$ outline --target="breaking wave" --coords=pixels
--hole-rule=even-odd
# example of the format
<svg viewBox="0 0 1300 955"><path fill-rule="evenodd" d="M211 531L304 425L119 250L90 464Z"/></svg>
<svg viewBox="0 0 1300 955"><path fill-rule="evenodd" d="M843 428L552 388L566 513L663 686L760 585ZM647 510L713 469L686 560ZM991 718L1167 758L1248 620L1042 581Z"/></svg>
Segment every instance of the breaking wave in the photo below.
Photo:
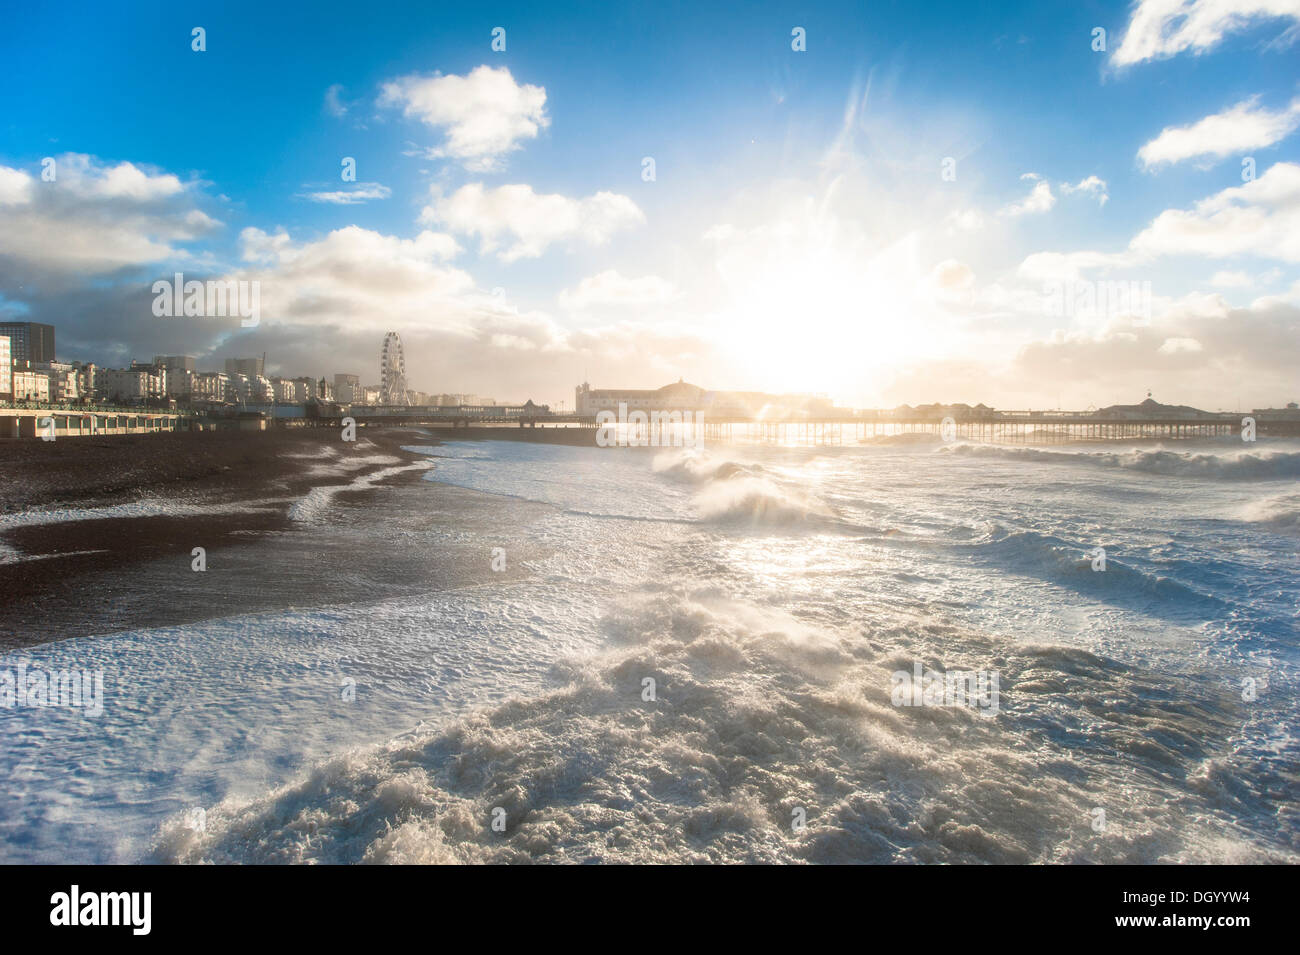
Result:
<svg viewBox="0 0 1300 955"><path fill-rule="evenodd" d="M752 461L741 461L696 448L683 451L666 451L654 458L654 473L698 486L693 501L701 520L716 524L747 524L769 528L835 520L836 516L828 505L814 495L781 481L780 474Z"/></svg>
<svg viewBox="0 0 1300 955"><path fill-rule="evenodd" d="M738 476L757 476L763 472L763 467L756 463L748 462L744 463L715 454L694 449L666 452L656 455L652 465L655 473L692 483L705 483L712 480L727 479Z"/></svg>
<svg viewBox="0 0 1300 955"><path fill-rule="evenodd" d="M1241 509L1240 518L1247 522L1267 525L1275 529L1300 530L1300 493L1284 493L1249 503Z"/></svg>
<svg viewBox="0 0 1300 955"><path fill-rule="evenodd" d="M703 520L714 522L749 523L768 527L834 520L836 515L815 496L782 487L769 479L744 476L711 484L697 494L695 501Z"/></svg>
<svg viewBox="0 0 1300 955"><path fill-rule="evenodd" d="M696 486L694 505L701 519L710 523L747 524L769 528L835 520L835 513L818 497L784 483L778 474L754 462L744 462L697 449L661 453L654 459L653 468L655 473Z"/></svg>
<svg viewBox="0 0 1300 955"><path fill-rule="evenodd" d="M1180 452L1161 449L1114 452L1076 452L1024 447L1011 447L971 444L954 444L938 448L939 453L962 456L1010 459L1049 463L1076 464L1125 469L1178 477L1199 477L1220 480L1273 480L1300 477L1300 451L1239 451L1220 454L1201 452Z"/></svg>
<svg viewBox="0 0 1300 955"><path fill-rule="evenodd" d="M657 593L606 618L607 652L558 667L559 689L464 715L452 723L337 756L289 784L251 800L227 799L206 811L205 827L191 828L179 817L161 827L152 852L158 861L187 863L808 862L925 862L932 863L1296 861L1286 849L1266 850L1221 817L1224 798L1237 810L1267 810L1265 789L1278 783L1242 771L1228 796L1208 786L1171 801L1167 779L1199 772L1211 760L1235 772L1225 741L1240 715L1231 688L1137 671L1086 651L1002 640L903 614L870 630L829 631L770 608L726 600L709 591ZM1001 675L1001 706L993 719L963 707L898 707L891 702L891 674L917 661L937 670L995 668ZM1064 697L1090 715L1086 727L1059 710ZM1093 810L1107 807L1106 833L1092 831Z"/></svg>

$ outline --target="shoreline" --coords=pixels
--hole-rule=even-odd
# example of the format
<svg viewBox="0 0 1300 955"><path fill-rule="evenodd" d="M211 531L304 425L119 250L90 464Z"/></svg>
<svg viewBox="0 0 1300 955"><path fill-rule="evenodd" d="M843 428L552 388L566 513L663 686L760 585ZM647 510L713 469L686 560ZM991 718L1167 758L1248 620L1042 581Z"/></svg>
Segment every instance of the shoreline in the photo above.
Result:
<svg viewBox="0 0 1300 955"><path fill-rule="evenodd" d="M0 443L0 653L78 637L199 622L217 616L282 608L310 601L319 604L357 599L347 565L313 559L328 535L313 533L318 511L374 495L381 488L419 483L434 461L427 455L403 450L403 446L436 446L446 441L508 440L582 447L594 446L595 429L470 427L457 429L404 426L359 428L355 442L343 442L336 428L275 429L263 432L181 432ZM266 579L248 564L264 552L279 556L289 546L274 546L275 539L288 534L307 560L291 595L264 589ZM210 570L240 569L215 592L200 599L190 585L192 550L201 545ZM410 565L386 568L406 589L416 586ZM435 492L451 498L455 508L474 510L463 488ZM165 583L174 596L166 605L149 593ZM434 588L450 583L434 570L434 577L420 577Z"/></svg>
<svg viewBox="0 0 1300 955"><path fill-rule="evenodd" d="M438 443L438 439L409 428L363 429L355 442L341 442L338 429L279 429L262 432L182 432L104 437L70 437L51 442L33 441L0 444L0 518L21 512L54 507L99 507L138 499L159 489L169 497L191 500L220 499L230 501L272 493L302 492L319 482L302 473L304 458L330 448L343 454L382 453L418 460L400 447L405 443Z"/></svg>
<svg viewBox="0 0 1300 955"><path fill-rule="evenodd" d="M437 439L410 429L365 429L354 444L341 442L335 429L249 433L188 433L71 439L10 445L0 467L4 492L0 508L0 652L127 627L187 622L211 616L194 607L180 608L163 620L132 620L128 587L115 583L122 575L167 558L189 573L194 547L203 546L207 558L279 533L308 532L290 512L316 489L329 488L338 497L369 494L379 488L419 480L425 469L393 470L397 466L426 463L428 457L402 450L402 445L437 444Z"/></svg>

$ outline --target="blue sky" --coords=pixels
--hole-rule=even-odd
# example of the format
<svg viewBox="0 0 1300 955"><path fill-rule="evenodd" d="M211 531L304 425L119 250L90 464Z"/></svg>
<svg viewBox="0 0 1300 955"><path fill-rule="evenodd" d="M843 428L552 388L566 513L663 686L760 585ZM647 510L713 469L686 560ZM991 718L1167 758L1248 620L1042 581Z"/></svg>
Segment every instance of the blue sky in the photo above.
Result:
<svg viewBox="0 0 1300 955"><path fill-rule="evenodd" d="M827 391L855 405L958 399L1007 405L1111 403L1155 387L1165 399L1216 405L1294 401L1300 255L1280 236L1295 233L1300 4L1286 0L1186 1L1181 19L1161 19L1169 0L1141 4L759 4L707 10L698 4L496 5L485 11L441 4L138 4L13 8L0 49L8 74L0 136L0 308L57 324L60 356L112 363L184 350L214 368L224 356L264 352L283 375L357 372L372 380L384 330L401 331L415 388L562 401L584 375L598 386L654 386L681 376L707 386ZM160 319L150 312L150 283L180 269L190 278L245 277L262 282L263 318L255 329L219 319ZM1105 280L1150 288L1144 307L1052 311L1049 283L1073 293ZM54 157L67 175L40 182L42 158ZM356 159L357 183L340 180L341 158ZM791 50L791 28L805 28L806 51ZM206 30L206 51L190 49L194 26ZM506 51L491 50L493 28L506 29ZM1255 159L1255 180L1243 181L1241 160ZM1106 51L1093 50L1095 27L1106 29ZM643 158L654 158L654 181L643 179Z"/></svg>

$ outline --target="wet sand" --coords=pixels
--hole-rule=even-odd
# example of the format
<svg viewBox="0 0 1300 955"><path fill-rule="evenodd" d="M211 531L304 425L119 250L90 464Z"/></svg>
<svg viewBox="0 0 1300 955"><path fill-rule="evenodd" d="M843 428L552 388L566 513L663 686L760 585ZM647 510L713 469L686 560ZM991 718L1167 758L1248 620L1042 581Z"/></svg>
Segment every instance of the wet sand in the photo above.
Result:
<svg viewBox="0 0 1300 955"><path fill-rule="evenodd" d="M75 437L49 442L31 440L0 442L0 515L37 507L96 506L133 500L153 491L178 499L219 496L230 501L265 495L270 487L286 490L311 486L311 479L302 480L302 459L290 455L313 453L325 447L349 451L380 452L412 457L399 449L402 444L438 442L410 429L361 429L356 443L341 442L338 430L305 428L249 432L232 431L116 436L103 438Z"/></svg>
<svg viewBox="0 0 1300 955"><path fill-rule="evenodd" d="M304 429L261 432L184 433L0 444L0 650L126 627L210 617L213 608L177 604L173 613L138 621L122 601L131 592L130 575L165 559L190 573L192 549L202 545L209 561L225 549L248 544L264 536L294 530L289 509L316 487L345 487L358 478L425 459L401 446L438 443L436 439L409 429L363 429L355 443L341 441L337 430ZM422 470L410 470L374 478L375 487L419 480ZM231 611L259 604L256 593L226 595ZM328 574L304 578L302 598L309 599L314 580L326 588ZM84 518L82 511L128 511L122 516ZM373 493L371 489L338 492L343 499Z"/></svg>

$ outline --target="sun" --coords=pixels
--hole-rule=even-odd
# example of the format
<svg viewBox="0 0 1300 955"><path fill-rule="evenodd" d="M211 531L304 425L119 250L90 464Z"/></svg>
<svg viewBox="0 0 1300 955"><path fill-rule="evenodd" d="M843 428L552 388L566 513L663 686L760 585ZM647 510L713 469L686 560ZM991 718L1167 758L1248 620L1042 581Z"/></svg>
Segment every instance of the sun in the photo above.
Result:
<svg viewBox="0 0 1300 955"><path fill-rule="evenodd" d="M917 321L927 283L925 274L915 265L913 249L892 247L864 260L857 249L827 245L748 265L728 283L730 297L722 314L723 346L740 371L753 379L753 387L771 391L825 393L845 401L871 393L896 366L927 353L930 343Z"/></svg>

